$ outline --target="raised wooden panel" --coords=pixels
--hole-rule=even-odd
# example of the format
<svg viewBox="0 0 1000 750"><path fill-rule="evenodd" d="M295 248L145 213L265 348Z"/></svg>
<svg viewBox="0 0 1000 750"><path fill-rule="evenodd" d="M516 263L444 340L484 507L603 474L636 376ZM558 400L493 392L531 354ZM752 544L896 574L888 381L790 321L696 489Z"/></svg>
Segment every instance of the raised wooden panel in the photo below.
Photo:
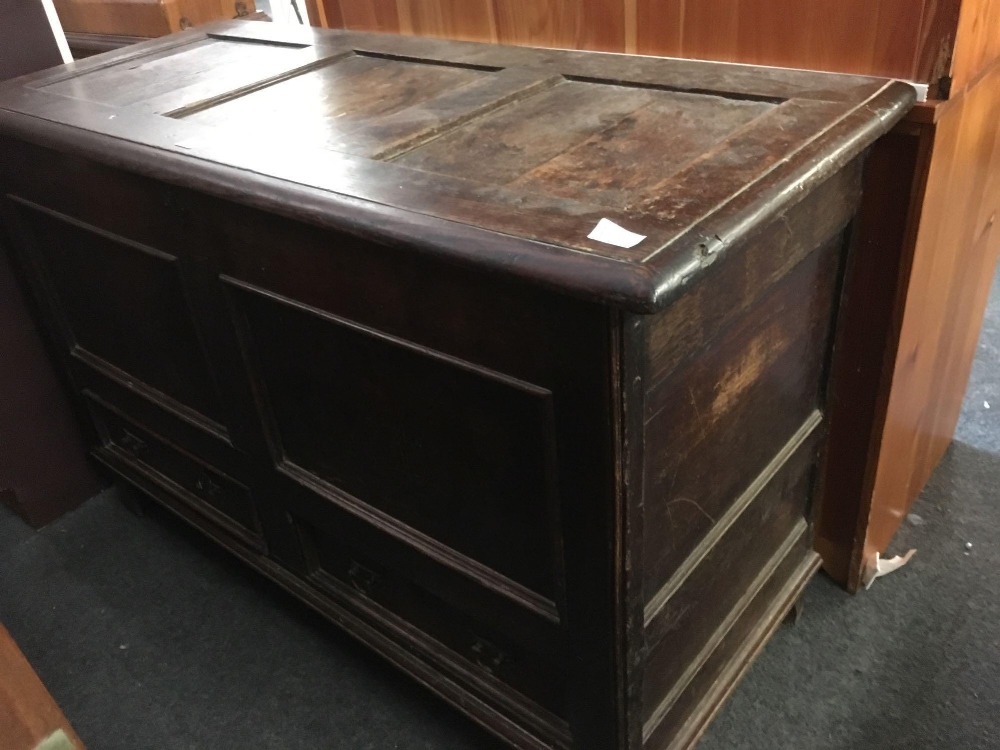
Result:
<svg viewBox="0 0 1000 750"><path fill-rule="evenodd" d="M755 582L751 589L755 594L733 621L729 621L718 636L716 644L699 669L691 678L686 691L680 694L657 723L646 722L644 747L651 749L692 748L774 631L782 624L784 615L797 600L819 565L819 558L811 550L811 534L803 523L797 534L789 539L765 567L770 575Z"/></svg>
<svg viewBox="0 0 1000 750"><path fill-rule="evenodd" d="M251 119L263 126L294 132L297 143L346 150L340 145L346 135L380 119L387 118L453 90L488 77L487 73L462 67L423 64L390 60L380 57L358 55L343 59L335 59L318 69L305 72L290 79L186 116L189 120L202 125L224 127L231 122Z"/></svg>
<svg viewBox="0 0 1000 750"><path fill-rule="evenodd" d="M773 104L734 100L723 112L708 98L687 94L613 86L597 87L579 82L566 82L533 96L530 100L478 119L474 126L460 128L398 159L403 164L444 174L469 175L470 162L481 179L619 208L637 204L654 186L679 170L773 108ZM664 159L650 162L647 157L651 143L668 151Z"/></svg>
<svg viewBox="0 0 1000 750"><path fill-rule="evenodd" d="M573 0L533 3L529 8L499 0L482 13L511 31L505 42L587 48L788 67L891 76L930 84L930 100L956 98L981 78L1000 57L1000 4L995 0L844 0L840 2L804 2L800 0L620 0L622 32L619 37L617 12L609 9L609 34L596 45L573 25L585 17L586 4ZM871 486L876 470L894 489L882 490L873 514L895 529L908 498L916 496L951 436L956 394L938 403L934 394L943 391L958 393L964 382L966 356L952 352L940 355L947 365L887 363L886 386L861 398L853 413L867 412L866 427L846 436L837 456L871 457L863 478L855 471L851 486ZM871 496L847 492L844 486L834 496L844 498L847 506L829 507L823 523L831 536L822 541L829 572L846 582L848 568L854 565L853 586L858 585L864 534L853 530L864 529ZM956 281L958 288L949 291L938 285L937 295L952 294L954 302L940 303L952 311L939 309L948 331L928 319L926 341L920 342L920 327L912 321L906 334L923 359L938 348L937 339L947 337L952 348L974 340L980 324L974 309L985 292L970 290L972 282ZM895 247L890 262L899 266L903 276L895 280L890 272L882 270L883 291L900 281L899 298L875 302L882 320L892 319L879 335L873 325L860 333L860 346L867 346L865 371L877 369L874 338L882 338L885 350L894 349L904 305L909 291L906 286L915 232L911 233L901 257ZM944 235L935 228L941 216L956 217L976 212L975 206L961 206L956 197L967 193L959 186L949 193L946 212L927 205L933 216L921 222L919 242L923 253L939 252L959 263L950 250L961 230ZM988 269L992 239L979 231L974 242L961 241L971 256L960 263L967 268ZM889 386L905 388L913 381L914 393L894 395L888 418L898 436L883 444L895 452L879 452ZM921 150L920 159L949 159L948 135L943 135L934 150ZM920 221L920 204L893 200L905 220ZM933 421L936 437L922 448L905 447ZM923 198L923 179L900 186ZM934 105L921 109L923 122L933 129ZM504 19L510 8L515 8L519 20ZM911 372L922 367L933 373L918 377ZM886 544L891 535L881 531L876 536ZM936 165L939 177L951 167ZM596 178L593 185L603 191L604 181ZM939 278L947 278L947 270L938 266ZM867 451L858 436L875 446ZM870 559L874 549L870 543L864 555ZM613 40L620 40L620 47L605 46ZM848 482L848 471L838 476Z"/></svg>
<svg viewBox="0 0 1000 750"><path fill-rule="evenodd" d="M645 520L644 539L645 597L648 602L660 597L669 580L720 521L734 502L822 403L822 379L829 347L830 311L838 281L839 257L844 241L838 237L800 263L734 325L705 347L692 363L651 386L646 424L646 451L652 458L647 464L644 489ZM738 454L740 461L728 460Z"/></svg>
<svg viewBox="0 0 1000 750"><path fill-rule="evenodd" d="M12 201L41 264L64 328L66 346L82 365L92 368L182 413L212 432L225 437L223 412L200 335L189 308L176 257L26 202Z"/></svg>
<svg viewBox="0 0 1000 750"><path fill-rule="evenodd" d="M372 509L552 599L555 585L552 404L548 390L419 347L265 294L239 293L237 305L246 317L251 359L259 366L280 462Z"/></svg>
<svg viewBox="0 0 1000 750"><path fill-rule="evenodd" d="M669 593L654 607L647 607L644 638L649 654L643 685L643 717L648 735L670 709L738 617L774 571L804 527L817 464L817 448L821 444L820 415L811 415L766 470L757 478L744 499L725 520L715 538L674 574ZM704 628L706 622L721 623L715 631Z"/></svg>

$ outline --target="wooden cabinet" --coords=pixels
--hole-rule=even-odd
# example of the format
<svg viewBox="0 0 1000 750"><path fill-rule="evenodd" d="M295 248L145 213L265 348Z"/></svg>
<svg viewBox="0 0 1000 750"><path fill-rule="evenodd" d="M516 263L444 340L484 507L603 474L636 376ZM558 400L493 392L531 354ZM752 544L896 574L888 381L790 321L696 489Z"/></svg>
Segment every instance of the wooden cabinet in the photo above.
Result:
<svg viewBox="0 0 1000 750"><path fill-rule="evenodd" d="M853 590L859 587L940 460L955 429L1000 245L1000 231L993 228L1000 201L992 176L1000 170L1000 116L1000 2L996 0L839 0L833 3L796 0L488 0L457 3L450 0L312 0L307 4L313 25L494 42L599 50L897 77L927 84L930 94L875 157L882 173L867 192L880 197L872 209L872 225L883 225L867 242L881 262L858 270L850 299L860 308L848 317L849 335L835 387L833 450L838 468L830 473L818 525L818 545L826 570Z"/></svg>
<svg viewBox="0 0 1000 750"><path fill-rule="evenodd" d="M820 563L812 547L811 510L827 455L829 377L844 278L865 254L848 252L870 232L857 217L868 148L913 105L912 88L880 79L487 45L227 22L36 75L0 90L2 229L88 421L95 456L516 747L602 749L689 747ZM262 150L226 126L233 118L295 127L296 137Z"/></svg>

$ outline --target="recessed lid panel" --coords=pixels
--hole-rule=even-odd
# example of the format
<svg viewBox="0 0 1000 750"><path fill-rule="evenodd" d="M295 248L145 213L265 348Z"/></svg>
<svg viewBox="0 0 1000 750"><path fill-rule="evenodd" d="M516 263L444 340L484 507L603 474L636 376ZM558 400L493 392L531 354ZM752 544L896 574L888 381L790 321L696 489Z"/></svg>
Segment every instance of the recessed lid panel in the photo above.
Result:
<svg viewBox="0 0 1000 750"><path fill-rule="evenodd" d="M133 106L143 110L163 114L185 104L220 96L248 85L293 71L317 59L317 52L310 47L299 45L270 45L234 39L201 38L160 51L130 59L75 76L64 78L41 88L46 92L83 100L124 107Z"/></svg>

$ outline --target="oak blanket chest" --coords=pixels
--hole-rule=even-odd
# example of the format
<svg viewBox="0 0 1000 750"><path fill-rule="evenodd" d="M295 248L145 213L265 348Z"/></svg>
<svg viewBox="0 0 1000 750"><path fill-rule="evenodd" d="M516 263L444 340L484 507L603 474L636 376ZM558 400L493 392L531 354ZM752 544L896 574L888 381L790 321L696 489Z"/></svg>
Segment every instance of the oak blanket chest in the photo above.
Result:
<svg viewBox="0 0 1000 750"><path fill-rule="evenodd" d="M164 504L515 747L601 750L680 747L691 745L817 567L808 518L824 456L826 382L868 146L903 116L914 100L909 86L884 80L639 57L507 47L226 21L27 77L0 88L0 227L88 429L95 459ZM248 122L283 136L265 144L249 136Z"/></svg>

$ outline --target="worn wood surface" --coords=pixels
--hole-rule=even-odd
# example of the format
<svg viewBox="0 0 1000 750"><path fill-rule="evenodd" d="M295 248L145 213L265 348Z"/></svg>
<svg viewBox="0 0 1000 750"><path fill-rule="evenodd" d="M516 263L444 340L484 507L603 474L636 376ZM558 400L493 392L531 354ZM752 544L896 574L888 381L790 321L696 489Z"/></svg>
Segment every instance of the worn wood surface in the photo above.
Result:
<svg viewBox="0 0 1000 750"><path fill-rule="evenodd" d="M32 750L43 740L61 728L76 750L84 750L83 744L6 629L0 623L0 734L5 750Z"/></svg>
<svg viewBox="0 0 1000 750"><path fill-rule="evenodd" d="M201 168L256 172L321 193L322 201L357 222L352 201L360 198L374 220L361 219L384 237L408 238L413 214L424 216L429 227L455 223L520 239L501 252L479 252L465 243L427 242L429 252L449 254L464 262L484 263L570 287L595 298L621 300L635 309L655 309L752 233L754 225L741 219L749 211L758 223L767 221L781 206L769 197L782 190L810 189L852 158L906 109L913 97L905 86L870 78L767 71L747 67L468 44L354 33L317 34L307 29L259 24L240 24L174 39L165 47L138 48L5 91L0 105L29 130L35 117L52 118L99 135L126 136L120 151L156 170L173 161L194 158ZM221 125L226 119L249 116L295 126L300 136L266 150L250 149ZM618 247L587 236L603 217L645 238L633 248ZM644 143L651 143L672 156L652 171ZM144 157L148 145L174 155L154 161Z"/></svg>
<svg viewBox="0 0 1000 750"><path fill-rule="evenodd" d="M941 99L961 100L966 90L987 76L1000 55L1000 4L992 0L967 0L813 3L785 0L684 0L583 3L573 0L517 6L517 21L497 26L514 5L500 0L463 5L461 16L445 2L424 4L426 23L407 26L396 2L387 1L379 29L414 34L521 44L528 43L897 76L930 83L931 102L918 108L893 153L899 164L885 163L883 180L872 187L886 196L873 205L873 234L859 241L891 262L858 270L856 288L848 292L857 308L847 322L858 338L844 340L841 347L866 363L852 371L846 363L839 375L844 385L834 402L834 423L834 463L841 468L828 475L827 507L820 511L818 540L829 574L855 588L876 542L866 542L869 521L880 517L882 530L872 536L884 550L903 509L919 491L940 456L958 412L955 395L938 404L933 393L963 391L966 354L952 348L921 379L908 376L904 364L895 360L905 308L925 293L908 285L915 251L952 257L955 265L983 269L980 246L964 244L956 256L953 234L938 225L978 213L977 195L958 190L946 193L939 208L929 202L943 193L924 192L932 158L938 176L949 170L947 140L987 138L990 124L983 124L976 136L967 125L960 135L935 136L938 119L959 117ZM913 346L933 351L938 339L973 342L981 324L973 311L945 315L947 329L917 327L910 312L908 334ZM369 5L359 0L331 0L317 5L331 12L325 20L312 13L313 23L332 27L376 28L355 9ZM919 410L941 431L932 448L905 447L923 429L910 424L908 439L889 437L882 450L882 426L907 424ZM977 301L979 292L960 273L950 277L955 288L938 288L936 294ZM583 172L591 166L582 149L573 154ZM876 472L883 478L873 506ZM910 393L889 392L913 387ZM963 194L971 203L958 203Z"/></svg>
<svg viewBox="0 0 1000 750"><path fill-rule="evenodd" d="M184 33L19 81L0 90L0 227L82 413L96 458L313 606L516 748L594 750L686 747L696 738L815 569L810 518L826 453L829 364L844 270L868 147L912 105L910 88L872 78L758 70L745 67L237 23ZM299 128L293 144L252 149L227 126L236 117ZM587 238L601 217L646 236L630 248Z"/></svg>
<svg viewBox="0 0 1000 750"><path fill-rule="evenodd" d="M514 0L430 1L394 0L315 0L309 19L316 26L390 32L475 41L633 53L890 76L934 83L946 74L954 42L959 0L916 3L906 0L846 0L835 3L805 3L800 0ZM988 35L976 29L977 38Z"/></svg>

